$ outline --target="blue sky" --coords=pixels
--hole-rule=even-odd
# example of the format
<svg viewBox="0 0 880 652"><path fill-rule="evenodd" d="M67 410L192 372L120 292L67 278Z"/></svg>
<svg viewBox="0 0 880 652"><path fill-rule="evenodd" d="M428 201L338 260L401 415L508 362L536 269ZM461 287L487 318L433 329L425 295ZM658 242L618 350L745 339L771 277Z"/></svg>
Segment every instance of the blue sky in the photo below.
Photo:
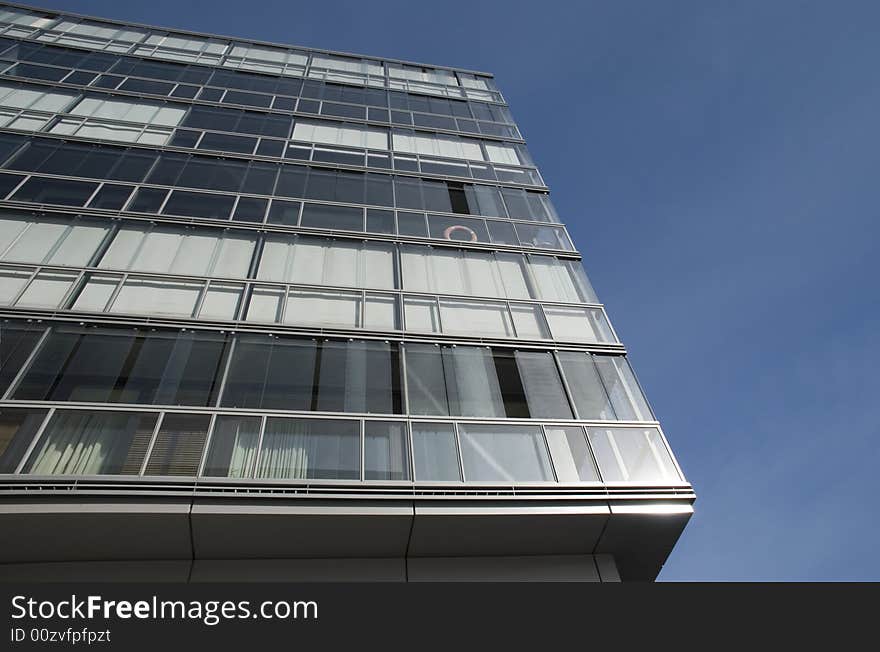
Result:
<svg viewBox="0 0 880 652"><path fill-rule="evenodd" d="M702 1L588 2L414 2L168 1L45 1L46 6L147 23L490 71L495 74L610 315L683 468L699 494L696 513L660 576L665 580L880 580L880 526L874 477L880 462L880 427L873 401L880 401L880 309L876 247L880 241L880 38L880 4L873 2Z"/></svg>

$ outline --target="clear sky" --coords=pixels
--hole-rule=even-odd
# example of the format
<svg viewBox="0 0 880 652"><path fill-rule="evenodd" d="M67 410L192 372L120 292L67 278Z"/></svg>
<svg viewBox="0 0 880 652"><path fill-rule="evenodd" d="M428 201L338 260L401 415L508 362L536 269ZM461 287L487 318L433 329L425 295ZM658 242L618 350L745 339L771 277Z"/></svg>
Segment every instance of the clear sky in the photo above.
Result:
<svg viewBox="0 0 880 652"><path fill-rule="evenodd" d="M875 249L880 243L880 3L758 1L436 1L149 0L43 0L43 6L147 23L494 72L570 231L679 460L698 494L696 513L660 576L665 580L880 580L880 514L878 494L880 373L880 267Z"/></svg>

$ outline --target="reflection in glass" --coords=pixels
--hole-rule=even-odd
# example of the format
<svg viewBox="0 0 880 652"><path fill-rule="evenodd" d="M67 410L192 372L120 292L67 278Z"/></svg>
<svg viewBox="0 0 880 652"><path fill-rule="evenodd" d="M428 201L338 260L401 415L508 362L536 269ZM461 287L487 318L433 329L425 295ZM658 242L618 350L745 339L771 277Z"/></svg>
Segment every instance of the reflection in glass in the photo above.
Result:
<svg viewBox="0 0 880 652"><path fill-rule="evenodd" d="M459 428L461 441L461 449L465 479L469 482L517 482L550 481L554 479L540 426L483 425L461 424Z"/></svg>
<svg viewBox="0 0 880 652"><path fill-rule="evenodd" d="M260 417L253 417L229 415L222 415L217 417L204 470L202 475L235 478L247 478L253 476L253 467L256 457L261 421Z"/></svg>
<svg viewBox="0 0 880 652"><path fill-rule="evenodd" d="M439 481L462 481L459 465L458 452L453 424L448 423L412 423L413 451L416 481L424 482Z"/></svg>

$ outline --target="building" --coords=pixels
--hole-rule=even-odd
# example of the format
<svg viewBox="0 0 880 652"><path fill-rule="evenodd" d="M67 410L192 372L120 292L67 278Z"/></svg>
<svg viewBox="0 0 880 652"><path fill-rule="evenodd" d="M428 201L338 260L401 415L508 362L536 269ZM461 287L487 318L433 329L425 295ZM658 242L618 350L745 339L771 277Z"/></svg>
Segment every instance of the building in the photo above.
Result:
<svg viewBox="0 0 880 652"><path fill-rule="evenodd" d="M13 5L0 6L0 364L0 576L29 578L270 579L568 579L602 581L654 579L692 512L693 495L662 434L500 92L489 74L128 24Z"/></svg>

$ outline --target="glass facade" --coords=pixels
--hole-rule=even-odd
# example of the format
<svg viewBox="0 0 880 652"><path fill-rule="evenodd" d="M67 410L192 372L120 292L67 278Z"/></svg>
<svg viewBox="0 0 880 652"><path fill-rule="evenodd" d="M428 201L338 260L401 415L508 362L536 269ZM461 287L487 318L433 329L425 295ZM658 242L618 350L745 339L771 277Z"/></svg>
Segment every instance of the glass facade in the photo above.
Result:
<svg viewBox="0 0 880 652"><path fill-rule="evenodd" d="M610 490L624 486L687 486L562 222L582 216L559 216L503 97L490 75L149 28L0 6L0 475L21 478L67 477L238 482L254 487L313 483L353 488L494 485Z"/></svg>

